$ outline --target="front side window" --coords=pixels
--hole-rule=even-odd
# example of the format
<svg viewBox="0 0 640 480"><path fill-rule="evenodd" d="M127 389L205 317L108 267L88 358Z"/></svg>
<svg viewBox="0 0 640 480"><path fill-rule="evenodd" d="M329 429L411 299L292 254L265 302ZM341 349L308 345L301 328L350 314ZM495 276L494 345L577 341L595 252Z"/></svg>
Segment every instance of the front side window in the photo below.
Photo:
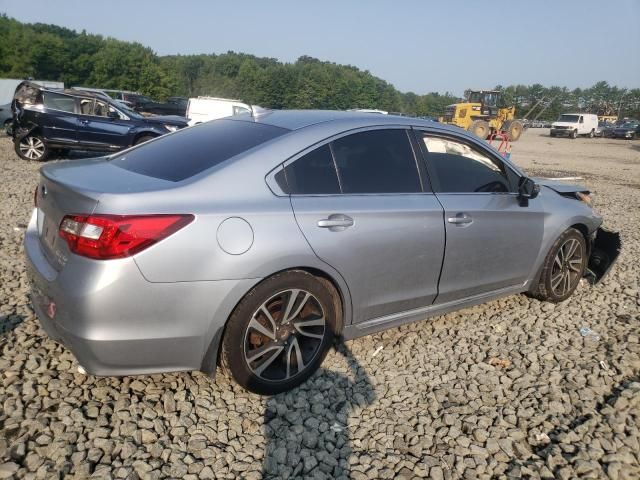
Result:
<svg viewBox="0 0 640 480"><path fill-rule="evenodd" d="M108 115L109 109L109 105L105 102L98 100L96 100L94 110L94 115L96 116L107 117Z"/></svg>
<svg viewBox="0 0 640 480"><path fill-rule="evenodd" d="M427 151L427 160L433 174L434 190L438 193L506 193L510 191L510 185L504 164L466 144L452 139L421 134L424 145Z"/></svg>
<svg viewBox="0 0 640 480"><path fill-rule="evenodd" d="M331 143L343 194L383 193L409 193L422 191L417 165L406 130L401 129L375 130L357 133L340 138Z"/></svg>
<svg viewBox="0 0 640 480"><path fill-rule="evenodd" d="M93 111L94 99L82 98L80 100L80 113L84 115L93 115Z"/></svg>
<svg viewBox="0 0 640 480"><path fill-rule="evenodd" d="M237 106L233 106L232 112L233 110L233 115L236 115L246 113L250 113L250 110L246 108Z"/></svg>
<svg viewBox="0 0 640 480"><path fill-rule="evenodd" d="M65 112L74 113L75 103L75 99L71 96L50 92L43 92L43 104L46 108Z"/></svg>
<svg viewBox="0 0 640 480"><path fill-rule="evenodd" d="M340 188L336 171L329 145L327 144L301 157L285 167L285 172L287 188L288 193L293 194L305 195L316 194L340 194Z"/></svg>

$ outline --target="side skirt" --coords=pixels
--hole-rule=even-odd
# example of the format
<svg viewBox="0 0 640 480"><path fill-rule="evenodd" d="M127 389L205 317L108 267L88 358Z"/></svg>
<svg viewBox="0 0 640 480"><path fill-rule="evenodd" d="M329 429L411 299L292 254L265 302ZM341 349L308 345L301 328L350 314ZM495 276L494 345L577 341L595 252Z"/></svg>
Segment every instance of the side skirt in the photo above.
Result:
<svg viewBox="0 0 640 480"><path fill-rule="evenodd" d="M526 283L512 286L462 299L440 304L432 305L368 320L357 324L346 326L343 332L343 339L348 340L364 336L406 324L422 320L486 302L498 298L527 291Z"/></svg>

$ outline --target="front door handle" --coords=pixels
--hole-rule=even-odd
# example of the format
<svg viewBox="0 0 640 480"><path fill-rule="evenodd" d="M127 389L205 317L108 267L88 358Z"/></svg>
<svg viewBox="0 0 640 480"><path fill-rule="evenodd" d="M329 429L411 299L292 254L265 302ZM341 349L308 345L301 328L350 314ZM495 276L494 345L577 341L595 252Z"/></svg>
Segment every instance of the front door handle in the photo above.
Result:
<svg viewBox="0 0 640 480"><path fill-rule="evenodd" d="M350 217L346 215L342 214L331 214L325 219L318 220L317 226L321 228L327 228L331 231L341 231L345 229L354 225L354 220Z"/></svg>
<svg viewBox="0 0 640 480"><path fill-rule="evenodd" d="M464 226L463 225L471 224L473 221L472 217L465 213L459 213L455 215L457 216L447 218L448 223Z"/></svg>

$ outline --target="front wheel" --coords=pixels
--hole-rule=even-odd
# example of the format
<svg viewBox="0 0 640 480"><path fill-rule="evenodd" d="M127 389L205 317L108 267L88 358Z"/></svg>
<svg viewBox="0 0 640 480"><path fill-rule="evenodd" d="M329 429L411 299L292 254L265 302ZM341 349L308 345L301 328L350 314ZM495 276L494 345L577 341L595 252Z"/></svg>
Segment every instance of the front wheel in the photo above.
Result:
<svg viewBox="0 0 640 480"><path fill-rule="evenodd" d="M570 138L575 139L578 137L578 133L577 130L573 130L570 135Z"/></svg>
<svg viewBox="0 0 640 480"><path fill-rule="evenodd" d="M14 142L15 153L22 159L32 161L43 161L47 159L49 155L49 149L42 138L36 135L30 134Z"/></svg>
<svg viewBox="0 0 640 480"><path fill-rule="evenodd" d="M538 284L533 292L533 296L541 300L557 303L565 300L574 292L583 276L587 263L587 251L585 239L581 232L574 228L569 228L556 240L545 259Z"/></svg>
<svg viewBox="0 0 640 480"><path fill-rule="evenodd" d="M138 145L144 143L153 139L156 138L155 136L151 135L142 135L135 140L134 145Z"/></svg>
<svg viewBox="0 0 640 480"><path fill-rule="evenodd" d="M288 271L273 276L254 287L242 300L231 315L224 336L221 355L221 364L239 385L252 392L264 395L272 395L292 389L305 381L319 368L331 345L341 323L341 310L335 289L326 281L303 271Z"/></svg>

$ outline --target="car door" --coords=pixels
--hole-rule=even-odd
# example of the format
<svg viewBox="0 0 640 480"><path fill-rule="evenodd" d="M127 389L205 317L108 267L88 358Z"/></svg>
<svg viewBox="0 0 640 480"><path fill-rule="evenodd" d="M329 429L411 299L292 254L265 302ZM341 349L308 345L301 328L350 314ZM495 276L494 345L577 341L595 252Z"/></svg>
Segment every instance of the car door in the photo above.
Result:
<svg viewBox="0 0 640 480"><path fill-rule="evenodd" d="M127 116L120 112L107 102L99 99L80 98L80 108L81 114L78 121L78 140L81 145L91 148L105 148L106 150L122 148L128 146L129 138L128 134L133 127Z"/></svg>
<svg viewBox="0 0 640 480"><path fill-rule="evenodd" d="M42 130L43 136L48 142L63 145L74 145L77 141L77 118L75 101L74 97L69 95L47 91L43 91L43 110L39 115L38 122Z"/></svg>
<svg viewBox="0 0 640 480"><path fill-rule="evenodd" d="M303 154L286 165L284 170L296 220L302 232L316 255L340 273L347 282L352 299L355 323L432 304L437 294L437 283L444 251L444 230L441 206L419 173L417 160L407 130L403 128L387 128L355 132L336 139Z"/></svg>
<svg viewBox="0 0 640 480"><path fill-rule="evenodd" d="M446 250L439 285L438 304L471 297L498 290L521 286L528 280L540 248L543 232L542 198L529 200L526 206L516 194L519 175L511 166L497 155L475 142L453 135L443 135L426 131L416 131L418 141L425 155L430 178L437 196L444 209L446 236Z"/></svg>

